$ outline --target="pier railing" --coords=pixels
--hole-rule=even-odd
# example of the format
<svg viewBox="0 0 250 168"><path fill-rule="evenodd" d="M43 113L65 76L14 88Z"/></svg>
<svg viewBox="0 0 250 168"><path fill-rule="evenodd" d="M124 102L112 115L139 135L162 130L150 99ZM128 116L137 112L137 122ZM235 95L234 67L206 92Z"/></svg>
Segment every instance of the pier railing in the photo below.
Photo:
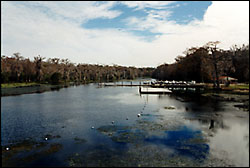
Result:
<svg viewBox="0 0 250 168"><path fill-rule="evenodd" d="M128 84L123 84L107 83L99 83L99 86L103 86L107 87L111 86L115 87L113 86L127 86L131 87L136 86L148 87L159 88L204 88L205 86L206 85L202 83L192 84L132 84L134 83Z"/></svg>

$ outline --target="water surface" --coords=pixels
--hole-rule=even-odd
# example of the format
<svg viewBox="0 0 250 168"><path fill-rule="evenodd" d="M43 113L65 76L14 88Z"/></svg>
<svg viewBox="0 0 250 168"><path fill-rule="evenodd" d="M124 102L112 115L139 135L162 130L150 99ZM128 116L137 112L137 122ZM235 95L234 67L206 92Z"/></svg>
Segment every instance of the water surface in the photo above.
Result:
<svg viewBox="0 0 250 168"><path fill-rule="evenodd" d="M90 84L59 89L59 91L29 94L15 96L1 97L1 125L2 165L27 166L249 166L249 113L234 107L234 103L229 102L215 101L195 94L182 96L173 94L163 95L140 95L137 87L100 87L96 84Z"/></svg>

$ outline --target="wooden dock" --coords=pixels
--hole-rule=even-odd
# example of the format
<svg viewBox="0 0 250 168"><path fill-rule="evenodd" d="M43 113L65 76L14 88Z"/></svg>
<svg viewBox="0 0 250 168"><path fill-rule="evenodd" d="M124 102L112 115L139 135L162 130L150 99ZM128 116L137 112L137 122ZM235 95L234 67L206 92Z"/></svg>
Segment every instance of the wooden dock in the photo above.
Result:
<svg viewBox="0 0 250 168"><path fill-rule="evenodd" d="M197 83L198 84L166 84L158 85L160 84L152 85L151 86L151 87L158 88L204 88L205 86L205 84L201 84Z"/></svg>
<svg viewBox="0 0 250 168"><path fill-rule="evenodd" d="M205 86L205 84L198 84L200 83L196 84L132 84L134 83L130 84L123 84L107 83L100 83L99 86L110 87L120 86L131 87L137 87L139 86L144 87L161 88L204 88Z"/></svg>
<svg viewBox="0 0 250 168"><path fill-rule="evenodd" d="M145 87L139 87L139 93L142 94L167 94L172 93L172 91L166 88L159 88Z"/></svg>
<svg viewBox="0 0 250 168"><path fill-rule="evenodd" d="M152 85L148 84L99 84L99 86L103 86L107 87L111 86L115 87L116 86L120 86L133 87L142 86L146 86L150 87Z"/></svg>

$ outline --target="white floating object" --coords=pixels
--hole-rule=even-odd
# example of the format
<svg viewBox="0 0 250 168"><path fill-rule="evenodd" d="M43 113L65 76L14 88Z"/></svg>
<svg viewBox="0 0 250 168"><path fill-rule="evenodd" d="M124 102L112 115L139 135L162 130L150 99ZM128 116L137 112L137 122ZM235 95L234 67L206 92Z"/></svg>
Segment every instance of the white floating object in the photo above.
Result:
<svg viewBox="0 0 250 168"><path fill-rule="evenodd" d="M139 117L142 115L140 114L136 115Z"/></svg>
<svg viewBox="0 0 250 168"><path fill-rule="evenodd" d="M48 139L46 136L45 140L47 141Z"/></svg>
<svg viewBox="0 0 250 168"><path fill-rule="evenodd" d="M7 152L9 149L7 146L6 148Z"/></svg>
<svg viewBox="0 0 250 168"><path fill-rule="evenodd" d="M94 129L94 126L92 126L91 129Z"/></svg>

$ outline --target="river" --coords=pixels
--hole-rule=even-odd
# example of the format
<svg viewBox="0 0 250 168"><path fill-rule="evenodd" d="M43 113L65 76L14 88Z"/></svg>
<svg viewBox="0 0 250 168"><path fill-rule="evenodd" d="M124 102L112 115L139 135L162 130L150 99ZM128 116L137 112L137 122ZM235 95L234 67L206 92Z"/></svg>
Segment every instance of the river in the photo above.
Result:
<svg viewBox="0 0 250 168"><path fill-rule="evenodd" d="M54 91L13 96L1 97L1 135L2 157L2 166L23 166L27 167L44 166L158 166L249 166L249 111L244 111L234 106L234 102L214 100L192 93L193 94L140 95L137 87L100 87L96 84L73 86Z"/></svg>

